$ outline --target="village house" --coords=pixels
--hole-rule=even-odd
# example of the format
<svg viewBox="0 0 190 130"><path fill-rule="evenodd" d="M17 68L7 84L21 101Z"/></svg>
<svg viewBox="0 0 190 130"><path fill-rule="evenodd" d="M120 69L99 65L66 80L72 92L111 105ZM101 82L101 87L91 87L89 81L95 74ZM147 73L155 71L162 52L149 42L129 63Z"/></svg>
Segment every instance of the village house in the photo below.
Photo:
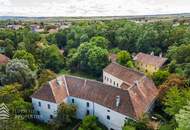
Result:
<svg viewBox="0 0 190 130"><path fill-rule="evenodd" d="M147 73L151 74L158 71L164 64L167 60L167 58L163 58L161 53L159 56L154 56L154 55L153 51L151 54L146 54L141 52L137 54L133 59L135 62L135 63L139 70L140 70Z"/></svg>
<svg viewBox="0 0 190 130"><path fill-rule="evenodd" d="M87 115L93 115L98 117L99 121L103 124L110 130L122 130L122 127L128 119L136 120L140 118L143 114L147 112L151 109L156 98L158 94L158 91L153 82L153 81L141 73L135 71L124 67L116 63L112 63L103 70L103 76L104 78L103 83L93 80L86 79L78 77L64 75L57 78L48 82L47 84L43 86L31 96L33 106L35 110L39 115L41 121L47 122L52 120L56 115L59 104L63 103L71 104L75 104L77 107L76 117L79 119L83 119Z"/></svg>
<svg viewBox="0 0 190 130"><path fill-rule="evenodd" d="M25 28L21 25L11 24L12 25L7 25L7 28L15 30L17 30L21 28Z"/></svg>
<svg viewBox="0 0 190 130"><path fill-rule="evenodd" d="M0 54L0 65L7 64L9 62L9 58L6 56L2 54Z"/></svg>

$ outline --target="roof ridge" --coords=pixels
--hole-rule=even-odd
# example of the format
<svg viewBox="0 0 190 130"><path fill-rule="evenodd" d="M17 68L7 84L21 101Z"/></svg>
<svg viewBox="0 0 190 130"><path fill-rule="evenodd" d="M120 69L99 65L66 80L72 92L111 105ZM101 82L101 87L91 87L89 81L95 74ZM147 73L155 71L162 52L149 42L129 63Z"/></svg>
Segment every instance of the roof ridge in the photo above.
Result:
<svg viewBox="0 0 190 130"><path fill-rule="evenodd" d="M159 57L161 56L147 54L148 53L139 52L135 57L141 54L148 56L150 56L162 59L168 59L165 57Z"/></svg>
<svg viewBox="0 0 190 130"><path fill-rule="evenodd" d="M115 64L125 69L132 71L136 73L138 73L144 76L144 73L141 72L133 69L131 68L129 68L119 64L120 63L114 62L110 63L113 64Z"/></svg>
<svg viewBox="0 0 190 130"><path fill-rule="evenodd" d="M66 78L65 80L65 76L63 76L63 79L65 83L65 86L68 96L70 95L68 88Z"/></svg>
<svg viewBox="0 0 190 130"><path fill-rule="evenodd" d="M55 94L52 87L51 81L55 80L57 79L54 79L50 81L49 80L48 84L50 88L54 98L55 102L58 103L56 101Z"/></svg>
<svg viewBox="0 0 190 130"><path fill-rule="evenodd" d="M70 75L64 75L66 76L76 78L83 80L95 82L101 84L105 85L106 87L110 87L114 89L118 89L118 90L122 91L126 92L124 91L127 91L120 88L114 87L110 85L104 83L96 80L84 78L83 77L79 77Z"/></svg>

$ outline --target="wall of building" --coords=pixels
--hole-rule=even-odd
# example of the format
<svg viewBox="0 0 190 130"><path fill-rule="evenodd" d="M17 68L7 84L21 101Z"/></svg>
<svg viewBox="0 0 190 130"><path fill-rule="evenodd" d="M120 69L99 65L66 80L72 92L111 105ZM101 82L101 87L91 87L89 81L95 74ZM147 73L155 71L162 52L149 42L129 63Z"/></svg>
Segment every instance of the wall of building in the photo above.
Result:
<svg viewBox="0 0 190 130"><path fill-rule="evenodd" d="M78 119L82 119L87 115L87 111L89 111L89 115L93 115L97 117L100 122L110 129L118 130L122 130L122 127L127 119L129 119L130 118L126 116L110 109L99 104L86 100L78 98L72 97L68 97L68 102L71 103L74 98L74 103L77 107L77 111L76 115ZM87 107L87 102L89 103L89 107ZM109 118L106 116L109 116L110 119L106 119Z"/></svg>
<svg viewBox="0 0 190 130"><path fill-rule="evenodd" d="M78 119L82 119L87 115L87 111L89 111L89 115L93 115L93 110L94 110L93 106L93 102L86 100L70 96L69 98L68 96L68 103L73 104L75 104L77 106L77 110L76 115ZM87 106L87 103L89 103L89 106ZM74 102L71 101L74 100Z"/></svg>
<svg viewBox="0 0 190 130"><path fill-rule="evenodd" d="M123 81L119 79L104 71L103 72L103 83L109 85L120 88L120 87L123 82Z"/></svg>
<svg viewBox="0 0 190 130"><path fill-rule="evenodd" d="M48 122L50 119L51 121L50 116L51 114L54 118L56 116L56 112L57 112L58 105L54 103L42 100L36 99L37 98L32 98L32 103L35 111L38 112L39 110L40 115L38 117L40 118L38 119L44 122ZM50 109L48 109L48 104L50 105ZM39 105L39 101L41 105L40 107Z"/></svg>
<svg viewBox="0 0 190 130"><path fill-rule="evenodd" d="M126 120L130 118L126 116L110 109L98 104L94 103L95 112L94 113L95 116L98 117L99 121L103 124L110 130L122 130L122 128L124 125L125 121L128 121ZM108 115L109 117L111 119L108 119Z"/></svg>
<svg viewBox="0 0 190 130"><path fill-rule="evenodd" d="M151 74L158 71L160 69L152 65L147 65L136 61L136 65L139 69L140 70L146 73L150 73Z"/></svg>

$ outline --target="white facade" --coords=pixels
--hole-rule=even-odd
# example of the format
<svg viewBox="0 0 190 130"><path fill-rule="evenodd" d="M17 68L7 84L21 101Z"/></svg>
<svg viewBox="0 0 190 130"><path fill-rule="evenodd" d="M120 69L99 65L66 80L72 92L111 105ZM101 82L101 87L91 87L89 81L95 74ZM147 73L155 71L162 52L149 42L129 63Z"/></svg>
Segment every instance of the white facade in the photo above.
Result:
<svg viewBox="0 0 190 130"><path fill-rule="evenodd" d="M123 81L119 79L116 77L115 77L112 75L104 71L103 72L103 83L109 85L119 88L120 88L120 87L123 82Z"/></svg>
<svg viewBox="0 0 190 130"><path fill-rule="evenodd" d="M56 103L49 102L47 101L41 100L34 98L32 98L32 102L34 109L38 114L39 116L39 120L45 122L47 122L51 120L51 116L54 117L56 116L56 114L58 106Z"/></svg>
<svg viewBox="0 0 190 130"><path fill-rule="evenodd" d="M97 117L99 121L103 124L110 130L122 130L122 126L123 127L126 120L130 118L122 114L112 110L108 108L94 102L70 96L71 97L67 97L64 102L76 105L77 107L76 117L79 119L83 119L86 115L93 115ZM38 99L32 98L32 103L34 107L35 111L39 111L40 113L40 120L46 122L50 121L51 119L51 114L54 118L56 115L56 114L58 106L57 104L41 100ZM48 108L48 104L51 106L49 110ZM41 102L41 106L39 106L39 102Z"/></svg>

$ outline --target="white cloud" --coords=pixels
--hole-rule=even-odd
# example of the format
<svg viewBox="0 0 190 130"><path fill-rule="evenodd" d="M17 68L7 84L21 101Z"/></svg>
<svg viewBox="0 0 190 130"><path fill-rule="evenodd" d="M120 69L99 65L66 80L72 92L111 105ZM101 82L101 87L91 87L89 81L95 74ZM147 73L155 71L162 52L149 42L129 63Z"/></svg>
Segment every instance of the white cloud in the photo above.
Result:
<svg viewBox="0 0 190 130"><path fill-rule="evenodd" d="M0 15L27 16L102 16L123 15L132 15L153 14L174 13L181 13L190 12L190 1L188 0L53 0L55 1L49 0L0 0Z"/></svg>

